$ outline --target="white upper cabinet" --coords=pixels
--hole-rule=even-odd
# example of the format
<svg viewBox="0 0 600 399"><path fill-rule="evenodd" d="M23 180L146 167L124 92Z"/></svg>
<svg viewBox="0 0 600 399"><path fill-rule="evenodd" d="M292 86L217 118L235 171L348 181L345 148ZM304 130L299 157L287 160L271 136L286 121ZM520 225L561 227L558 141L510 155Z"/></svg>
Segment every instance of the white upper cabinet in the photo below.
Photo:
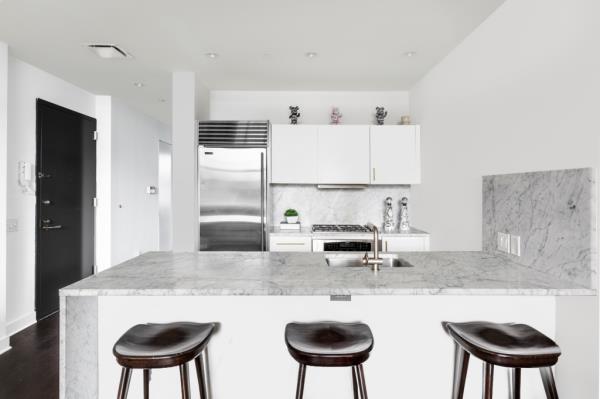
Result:
<svg viewBox="0 0 600 399"><path fill-rule="evenodd" d="M369 184L369 126L364 125L321 125L318 129L318 184Z"/></svg>
<svg viewBox="0 0 600 399"><path fill-rule="evenodd" d="M395 184L417 184L421 182L420 151L420 130L418 125L389 125L387 126L371 126L370 129L370 184L377 184L386 185Z"/></svg>
<svg viewBox="0 0 600 399"><path fill-rule="evenodd" d="M357 125L273 125L271 132L271 182L283 184L366 184L381 185L418 184L421 180L420 131L418 125L395 125L379 126Z"/></svg>
<svg viewBox="0 0 600 399"><path fill-rule="evenodd" d="M317 155L318 127L314 125L273 125L271 132L271 182L276 183L299 184L317 184Z"/></svg>

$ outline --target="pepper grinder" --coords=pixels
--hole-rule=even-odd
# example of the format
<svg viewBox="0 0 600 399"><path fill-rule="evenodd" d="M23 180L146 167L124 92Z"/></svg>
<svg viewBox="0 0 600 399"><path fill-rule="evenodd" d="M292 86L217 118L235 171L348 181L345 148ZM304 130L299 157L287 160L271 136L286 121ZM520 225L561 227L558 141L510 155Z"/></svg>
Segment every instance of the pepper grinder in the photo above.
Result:
<svg viewBox="0 0 600 399"><path fill-rule="evenodd" d="M400 219L400 230L403 231L409 231L410 229L409 217L408 212L408 198L404 196L401 200Z"/></svg>
<svg viewBox="0 0 600 399"><path fill-rule="evenodd" d="M395 225L393 210L392 206L393 202L393 201L391 197L387 197L385 201L384 227L384 231L386 232L390 232L394 231Z"/></svg>

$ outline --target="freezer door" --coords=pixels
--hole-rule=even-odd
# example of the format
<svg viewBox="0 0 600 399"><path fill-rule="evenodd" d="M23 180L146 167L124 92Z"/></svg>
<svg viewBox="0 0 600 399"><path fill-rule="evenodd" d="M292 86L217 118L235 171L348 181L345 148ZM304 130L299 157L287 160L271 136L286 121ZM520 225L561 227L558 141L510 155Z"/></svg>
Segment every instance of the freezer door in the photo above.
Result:
<svg viewBox="0 0 600 399"><path fill-rule="evenodd" d="M199 146L199 193L200 251L265 251L266 167L266 150L255 148L210 148Z"/></svg>

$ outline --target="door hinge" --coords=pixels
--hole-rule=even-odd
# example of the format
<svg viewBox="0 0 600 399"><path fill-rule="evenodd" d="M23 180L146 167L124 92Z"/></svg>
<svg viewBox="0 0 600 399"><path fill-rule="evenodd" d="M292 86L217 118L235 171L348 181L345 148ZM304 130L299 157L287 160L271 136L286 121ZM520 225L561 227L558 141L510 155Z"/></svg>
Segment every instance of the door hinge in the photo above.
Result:
<svg viewBox="0 0 600 399"><path fill-rule="evenodd" d="M93 200L93 206L94 208L97 207L98 201L96 197L94 197Z"/></svg>
<svg viewBox="0 0 600 399"><path fill-rule="evenodd" d="M97 141L98 137L98 131L95 130L93 133L93 140L96 141Z"/></svg>

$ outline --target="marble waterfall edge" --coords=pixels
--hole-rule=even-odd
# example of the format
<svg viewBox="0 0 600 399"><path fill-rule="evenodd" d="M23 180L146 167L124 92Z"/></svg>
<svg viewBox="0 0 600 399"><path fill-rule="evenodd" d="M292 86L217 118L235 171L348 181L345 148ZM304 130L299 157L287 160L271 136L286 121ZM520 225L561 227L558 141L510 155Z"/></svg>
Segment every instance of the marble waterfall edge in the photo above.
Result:
<svg viewBox="0 0 600 399"><path fill-rule="evenodd" d="M596 212L597 206L596 189L596 170L589 168L487 176L483 176L483 251L507 257L515 262L578 284L596 287L597 263L597 251ZM521 257L501 253L496 250L498 231L521 236Z"/></svg>

